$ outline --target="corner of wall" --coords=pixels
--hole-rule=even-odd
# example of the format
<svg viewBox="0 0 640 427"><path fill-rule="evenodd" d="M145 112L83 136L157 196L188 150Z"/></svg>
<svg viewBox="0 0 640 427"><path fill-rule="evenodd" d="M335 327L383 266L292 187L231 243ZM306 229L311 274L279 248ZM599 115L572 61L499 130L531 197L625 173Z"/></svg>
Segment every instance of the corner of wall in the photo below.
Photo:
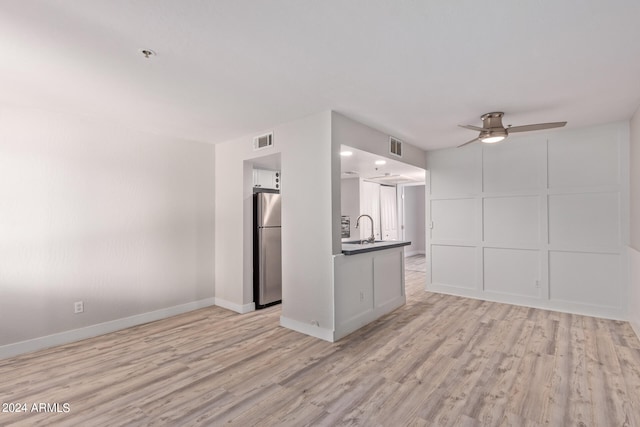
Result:
<svg viewBox="0 0 640 427"><path fill-rule="evenodd" d="M629 205L629 229L628 264L629 268L628 281L629 296L628 303L628 318L631 326L640 340L640 181L640 106L631 118L629 126L629 197L630 201Z"/></svg>
<svg viewBox="0 0 640 427"><path fill-rule="evenodd" d="M256 310L254 302L246 304L242 304L242 305L227 301L221 298L214 298L215 304L216 306L233 311L240 314L245 314Z"/></svg>
<svg viewBox="0 0 640 427"><path fill-rule="evenodd" d="M629 183L630 205L630 246L640 251L640 108L639 108L632 117L629 124L629 172L630 178Z"/></svg>
<svg viewBox="0 0 640 427"><path fill-rule="evenodd" d="M284 327L306 335L307 335L330 342L335 342L333 329L324 328L319 325L315 325L309 324L293 319L282 316L280 318L280 325Z"/></svg>
<svg viewBox="0 0 640 427"><path fill-rule="evenodd" d="M640 339L640 251L628 246L629 276L629 296L628 319L629 323L639 339Z"/></svg>

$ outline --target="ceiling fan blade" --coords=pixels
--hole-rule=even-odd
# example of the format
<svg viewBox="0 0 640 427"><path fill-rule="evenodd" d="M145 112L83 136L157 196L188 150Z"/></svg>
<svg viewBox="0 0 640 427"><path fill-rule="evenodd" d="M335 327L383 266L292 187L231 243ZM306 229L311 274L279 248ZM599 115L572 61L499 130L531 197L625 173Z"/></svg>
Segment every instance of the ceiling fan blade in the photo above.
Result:
<svg viewBox="0 0 640 427"><path fill-rule="evenodd" d="M458 146L457 148L459 148L472 143L479 140L481 138L477 137L463 144Z"/></svg>
<svg viewBox="0 0 640 427"><path fill-rule="evenodd" d="M511 127L507 128L508 133L521 132L541 130L561 127L565 126L567 122L560 122L544 123L527 125Z"/></svg>
<svg viewBox="0 0 640 427"><path fill-rule="evenodd" d="M483 128L471 125L457 125L460 127L471 130L478 131L482 131L487 129L483 129Z"/></svg>

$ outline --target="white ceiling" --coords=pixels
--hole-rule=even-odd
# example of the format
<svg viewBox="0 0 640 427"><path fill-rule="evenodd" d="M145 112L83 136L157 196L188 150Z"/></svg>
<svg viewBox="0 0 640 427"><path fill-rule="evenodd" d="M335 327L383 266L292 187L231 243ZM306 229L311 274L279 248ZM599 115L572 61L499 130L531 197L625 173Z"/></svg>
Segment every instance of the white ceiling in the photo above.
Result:
<svg viewBox="0 0 640 427"><path fill-rule="evenodd" d="M492 0L482 1L402 0L179 0L3 0L0 4L0 102L87 115L160 134L215 143L266 129L329 108L426 149L454 146L473 138L475 133L457 127L458 123L480 125L479 115L492 111L505 111L505 125L568 120L568 128L628 119L640 104L640 0L538 0L534 1ZM138 51L142 48L154 49L158 56L146 60Z"/></svg>
<svg viewBox="0 0 640 427"><path fill-rule="evenodd" d="M341 179L358 178L363 178L372 181L391 185L417 183L425 183L425 170L405 163L357 149L347 146L341 145L341 153L348 152L353 153L349 156L341 156ZM384 165L379 165L375 163L377 161L384 161Z"/></svg>

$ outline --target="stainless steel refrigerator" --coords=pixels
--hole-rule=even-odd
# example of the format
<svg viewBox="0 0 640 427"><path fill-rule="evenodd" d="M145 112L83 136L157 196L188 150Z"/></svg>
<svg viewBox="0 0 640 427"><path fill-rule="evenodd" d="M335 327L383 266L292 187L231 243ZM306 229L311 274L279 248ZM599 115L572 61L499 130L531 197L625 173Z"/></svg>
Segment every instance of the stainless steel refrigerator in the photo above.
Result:
<svg viewBox="0 0 640 427"><path fill-rule="evenodd" d="M267 192L254 193L254 301L257 308L262 308L280 302L282 297L281 234L281 194Z"/></svg>

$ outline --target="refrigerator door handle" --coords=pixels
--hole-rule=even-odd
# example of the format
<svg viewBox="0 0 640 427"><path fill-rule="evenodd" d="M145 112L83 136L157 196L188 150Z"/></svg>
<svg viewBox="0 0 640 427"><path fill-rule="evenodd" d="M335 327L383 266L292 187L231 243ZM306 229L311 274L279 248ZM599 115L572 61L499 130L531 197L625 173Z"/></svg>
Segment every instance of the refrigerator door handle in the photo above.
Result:
<svg viewBox="0 0 640 427"><path fill-rule="evenodd" d="M281 300L282 289L281 262L281 227L265 227L258 230L259 236L259 246L260 250L259 259L259 304L266 304Z"/></svg>

